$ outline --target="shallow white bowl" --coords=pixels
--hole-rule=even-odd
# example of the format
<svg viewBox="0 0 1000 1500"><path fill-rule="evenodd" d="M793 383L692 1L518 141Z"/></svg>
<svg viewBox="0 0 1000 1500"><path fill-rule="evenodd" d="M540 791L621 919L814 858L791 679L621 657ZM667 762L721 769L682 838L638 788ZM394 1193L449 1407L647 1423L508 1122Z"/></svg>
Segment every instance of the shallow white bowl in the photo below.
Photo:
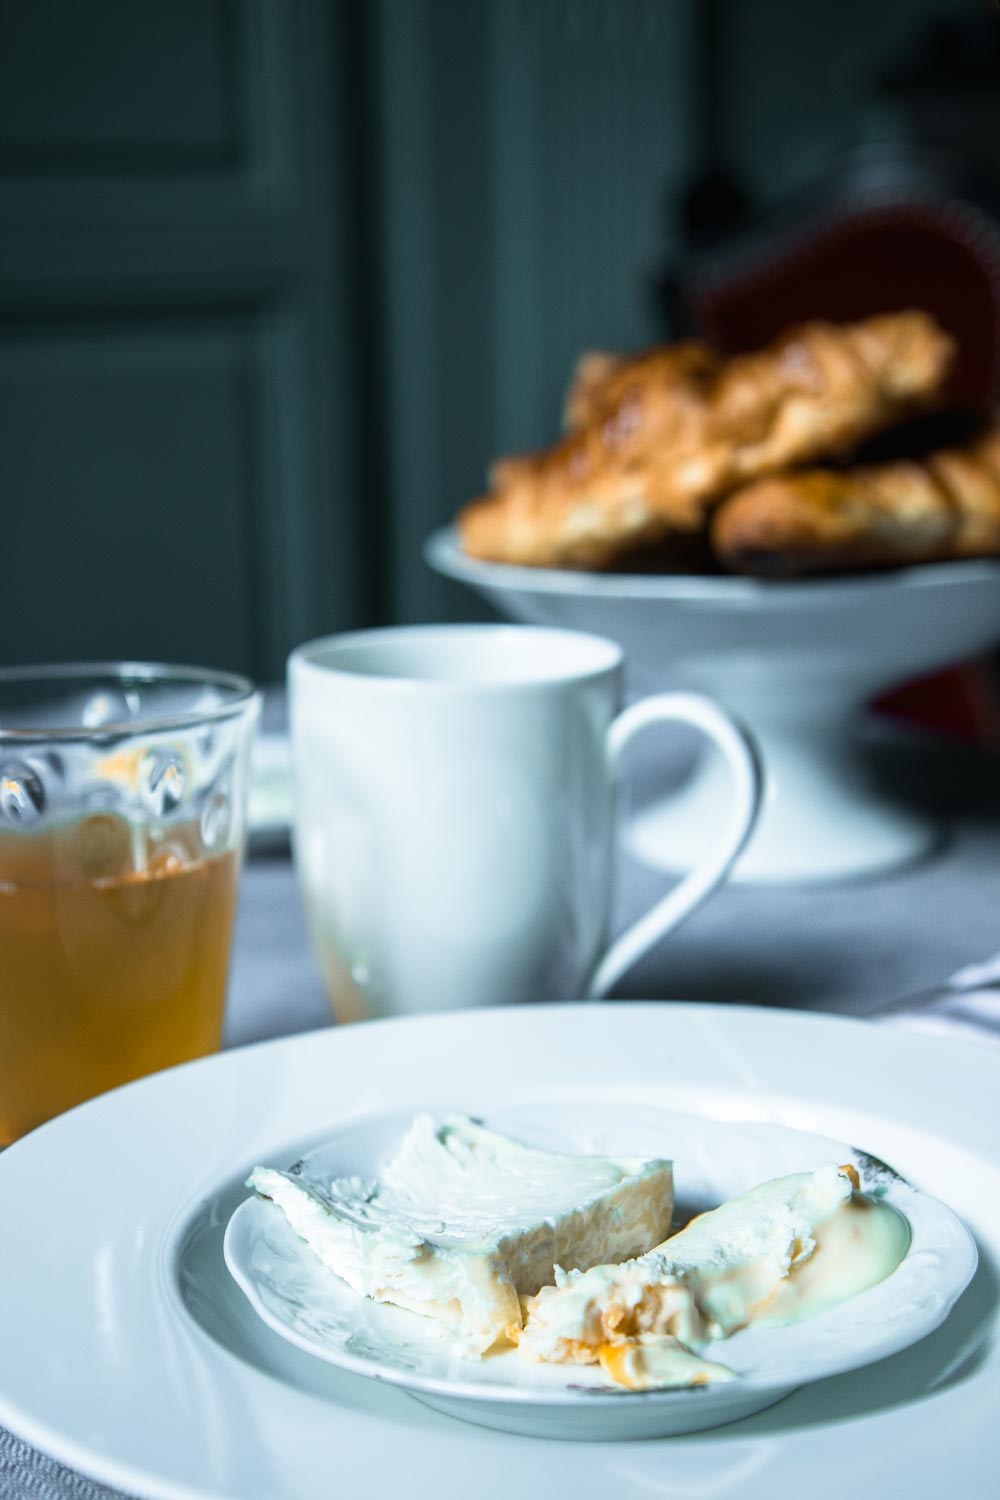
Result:
<svg viewBox="0 0 1000 1500"><path fill-rule="evenodd" d="M899 682L972 656L1000 638L1000 560L964 561L835 578L773 583L735 577L611 574L519 567L470 559L461 551L454 527L434 533L424 549L431 567L474 588L503 613L518 621L590 630L619 641L627 654L631 692L640 695L676 686L712 693L744 721L760 744L770 787L756 832L732 876L745 881L826 881L868 876L912 861L932 846L937 832L928 822L893 803L870 785L854 745L855 719L863 703ZM636 856L661 869L685 869L700 859L717 824L717 807L726 794L724 772L712 753L704 757L691 781L667 802L646 811L630 826L629 843Z"/></svg>
<svg viewBox="0 0 1000 1500"><path fill-rule="evenodd" d="M0 1156L0 1424L89 1475L151 1500L329 1500L330 1494L423 1500L517 1500L649 1500L649 1496L709 1494L721 1500L769 1500L789 1493L825 1500L893 1491L913 1500L938 1500L955 1485L957 1446L965 1495L992 1495L1000 1457L996 1404L1000 1359L995 1333L1000 1288L1000 1057L982 1049L821 1016L731 1007L613 1003L485 1010L339 1028L249 1047L166 1072L105 1096L44 1126ZM769 1410L709 1433L641 1443L542 1442L453 1421L385 1382L361 1378L303 1352L265 1326L224 1267L222 1237L255 1161L287 1161L355 1125L444 1101L466 1112L570 1107L593 1099L637 1109L673 1110L724 1125L741 1119L861 1143L958 1213L980 1244L978 1273L941 1328L897 1356L800 1389ZM616 1398L625 1411L637 1411L628 1392Z"/></svg>

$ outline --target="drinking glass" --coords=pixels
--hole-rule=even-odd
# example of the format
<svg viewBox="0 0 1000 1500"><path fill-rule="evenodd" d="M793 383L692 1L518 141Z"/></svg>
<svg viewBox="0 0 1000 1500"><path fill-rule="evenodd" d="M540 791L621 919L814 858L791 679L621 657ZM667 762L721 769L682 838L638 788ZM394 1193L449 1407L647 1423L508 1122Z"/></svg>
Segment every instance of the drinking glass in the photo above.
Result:
<svg viewBox="0 0 1000 1500"><path fill-rule="evenodd" d="M218 1050L221 1040L229 959L244 833L250 745L260 697L243 677L193 668L114 663L0 669L0 1147L86 1098L150 1072Z"/></svg>

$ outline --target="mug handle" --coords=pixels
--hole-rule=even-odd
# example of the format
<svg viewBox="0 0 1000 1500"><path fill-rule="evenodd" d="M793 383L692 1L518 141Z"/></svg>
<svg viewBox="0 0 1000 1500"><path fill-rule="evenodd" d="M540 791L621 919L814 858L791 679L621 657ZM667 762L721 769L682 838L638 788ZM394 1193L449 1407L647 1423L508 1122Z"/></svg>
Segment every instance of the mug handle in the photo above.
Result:
<svg viewBox="0 0 1000 1500"><path fill-rule="evenodd" d="M630 706L617 716L608 730L607 755L612 774L616 777L624 750L636 735L654 723L679 722L691 724L712 740L724 756L732 781L733 792L721 836L702 861L611 945L595 968L586 989L587 998L602 998L625 972L633 966L648 949L678 927L724 880L752 833L762 801L764 778L758 751L746 730L730 715L710 699L696 693L674 692L650 696Z"/></svg>

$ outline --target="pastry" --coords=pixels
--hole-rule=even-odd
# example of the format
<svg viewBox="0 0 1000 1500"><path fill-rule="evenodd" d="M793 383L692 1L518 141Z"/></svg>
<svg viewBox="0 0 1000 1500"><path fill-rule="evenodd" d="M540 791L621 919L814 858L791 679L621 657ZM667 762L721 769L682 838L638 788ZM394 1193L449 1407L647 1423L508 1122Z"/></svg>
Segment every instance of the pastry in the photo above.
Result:
<svg viewBox="0 0 1000 1500"><path fill-rule="evenodd" d="M578 430L607 418L625 398L632 399L632 393L646 387L690 389L717 379L725 363L724 359L705 342L689 341L680 344L655 347L632 357L622 357L610 353L594 351L586 353L578 360L566 400L564 414L566 430Z"/></svg>
<svg viewBox="0 0 1000 1500"><path fill-rule="evenodd" d="M911 460L841 470L817 469L772 476L740 489L721 504L712 521L712 547L722 563L730 570L773 577L1000 554L1000 424L966 447L941 450L920 462Z"/></svg>
<svg viewBox="0 0 1000 1500"><path fill-rule="evenodd" d="M609 566L624 552L704 529L713 502L738 484L791 465L845 452L860 440L933 401L944 383L953 351L953 340L924 312L910 311L883 315L848 326L812 322L790 332L765 351L722 361L703 345L687 344L623 359L590 355L583 360L566 406L571 431L548 451L500 461L492 471L493 493L467 507L458 518L463 547L472 556L528 565L597 568Z"/></svg>

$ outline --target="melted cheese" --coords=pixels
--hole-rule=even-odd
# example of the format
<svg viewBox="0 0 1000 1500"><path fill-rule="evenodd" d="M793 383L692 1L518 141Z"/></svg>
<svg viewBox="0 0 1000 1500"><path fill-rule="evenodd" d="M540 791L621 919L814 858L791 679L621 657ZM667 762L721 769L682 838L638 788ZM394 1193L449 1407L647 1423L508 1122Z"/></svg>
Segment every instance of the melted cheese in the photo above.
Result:
<svg viewBox="0 0 1000 1500"><path fill-rule="evenodd" d="M528 1303L526 1326L520 1340L522 1350L535 1358L558 1362L601 1362L613 1375L615 1367L640 1373L647 1386L655 1379L658 1360L667 1384L679 1384L684 1352L693 1359L690 1346L725 1337L751 1324L796 1322L855 1295L889 1276L905 1255L909 1241L908 1225L892 1208L860 1193L854 1168L826 1168L768 1182L702 1216L650 1252L622 1265L601 1265L584 1272L558 1272L555 1283ZM634 1351L634 1361L607 1354L608 1346ZM721 1378L709 1370L698 1378Z"/></svg>
<svg viewBox="0 0 1000 1500"><path fill-rule="evenodd" d="M734 1374L725 1366L702 1359L678 1340L669 1336L642 1335L635 1339L600 1346L599 1357L601 1366L616 1382L634 1390L664 1389L693 1386L734 1380Z"/></svg>

